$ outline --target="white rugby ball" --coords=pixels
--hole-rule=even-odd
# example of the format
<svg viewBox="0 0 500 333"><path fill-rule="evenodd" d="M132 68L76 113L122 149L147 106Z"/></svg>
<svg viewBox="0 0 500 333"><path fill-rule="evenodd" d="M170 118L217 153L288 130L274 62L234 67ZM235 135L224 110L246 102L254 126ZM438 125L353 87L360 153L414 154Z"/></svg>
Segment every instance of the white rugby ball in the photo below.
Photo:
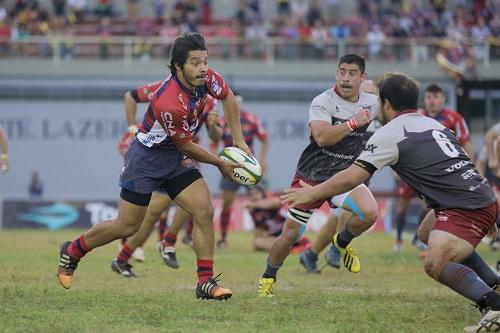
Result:
<svg viewBox="0 0 500 333"><path fill-rule="evenodd" d="M262 170L257 160L253 155L249 155L242 150L236 147L227 147L219 152L219 157L227 161L229 161L243 164L245 166L242 168L234 168L231 176L233 181L239 184L246 185L254 185L260 182L262 175Z"/></svg>

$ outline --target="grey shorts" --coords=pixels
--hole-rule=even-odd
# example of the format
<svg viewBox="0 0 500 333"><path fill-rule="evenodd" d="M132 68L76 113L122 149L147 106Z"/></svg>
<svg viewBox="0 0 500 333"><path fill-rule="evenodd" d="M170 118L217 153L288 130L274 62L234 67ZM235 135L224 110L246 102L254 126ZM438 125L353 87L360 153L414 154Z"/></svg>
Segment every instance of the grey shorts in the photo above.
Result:
<svg viewBox="0 0 500 333"><path fill-rule="evenodd" d="M237 183L225 178L221 178L220 184L219 187L222 191L237 192L241 185Z"/></svg>

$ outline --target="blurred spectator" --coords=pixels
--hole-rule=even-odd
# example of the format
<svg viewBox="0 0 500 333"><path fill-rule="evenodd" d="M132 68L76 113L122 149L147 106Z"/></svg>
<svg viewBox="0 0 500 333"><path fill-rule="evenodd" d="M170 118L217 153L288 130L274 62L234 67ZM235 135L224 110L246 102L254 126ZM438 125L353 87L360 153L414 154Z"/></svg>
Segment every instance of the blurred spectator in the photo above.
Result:
<svg viewBox="0 0 500 333"><path fill-rule="evenodd" d="M161 26L164 22L164 18L165 2L164 0L153 0L152 2L154 19L156 24ZM176 3L172 16L174 21L171 23L176 24L181 24L180 15L180 10ZM176 21L177 17L176 18L176 13L178 13L179 15L179 21Z"/></svg>
<svg viewBox="0 0 500 333"><path fill-rule="evenodd" d="M100 36L99 55L101 59L107 59L109 56L109 49L111 42L112 31L111 20L108 16L105 16L100 19L99 24L97 31L98 36Z"/></svg>
<svg viewBox="0 0 500 333"><path fill-rule="evenodd" d="M324 25L321 19L318 18L314 23L314 26L311 31L312 45L314 49L314 59L323 59L325 56L325 52L327 45L330 41L329 34L328 36L328 31Z"/></svg>
<svg viewBox="0 0 500 333"><path fill-rule="evenodd" d="M201 11L200 19L200 23L204 25L208 25L212 23L212 0L202 0Z"/></svg>
<svg viewBox="0 0 500 333"><path fill-rule="evenodd" d="M298 29L295 20L292 16L288 16L286 19L285 25L282 30L281 35L284 39L284 44L282 48L282 56L288 60L292 60L295 56L295 46L297 42L298 36Z"/></svg>
<svg viewBox="0 0 500 333"><path fill-rule="evenodd" d="M53 8L55 16L59 18L60 17L65 17L66 13L66 0L52 0Z"/></svg>
<svg viewBox="0 0 500 333"><path fill-rule="evenodd" d="M74 17L74 19L71 18L67 19L71 22L75 23L80 22L83 20L85 13L87 9L87 0L68 0L67 4L69 15L69 17Z"/></svg>
<svg viewBox="0 0 500 333"><path fill-rule="evenodd" d="M306 11L307 13L308 7L307 0L296 0L292 1L291 6L292 15L299 19L300 19L306 16Z"/></svg>
<svg viewBox="0 0 500 333"><path fill-rule="evenodd" d="M381 27L377 24L372 25L372 29L368 32L367 37L368 47L368 51L370 59L371 60L379 58L381 52L383 48L383 43L385 39L385 35L380 28Z"/></svg>
<svg viewBox="0 0 500 333"><path fill-rule="evenodd" d="M276 0L277 8L277 12L279 16L287 16L291 13L291 9L290 0Z"/></svg>
<svg viewBox="0 0 500 333"><path fill-rule="evenodd" d="M97 3L95 10L96 15L105 17L109 17L113 15L113 5L112 0L98 0Z"/></svg>
<svg viewBox="0 0 500 333"><path fill-rule="evenodd" d="M317 0L309 0L309 2L306 13L305 13L308 25L310 26L314 26L315 25L317 20L323 21L322 20L321 11L319 1Z"/></svg>
<svg viewBox="0 0 500 333"><path fill-rule="evenodd" d="M262 21L258 18L253 18L251 24L247 28L245 34L245 39L250 45L251 52L251 56L255 58L260 58L264 57L265 53L265 48L267 36L266 28Z"/></svg>
<svg viewBox="0 0 500 333"><path fill-rule="evenodd" d="M479 61L483 60L485 56L484 52L485 50L484 43L487 38L491 36L491 30L487 27L483 17L479 16L477 23L471 28L471 34L472 40L474 44L473 49L473 56L475 61Z"/></svg>
<svg viewBox="0 0 500 333"><path fill-rule="evenodd" d="M137 18L139 11L139 0L127 0L127 11L128 17L129 19L134 20Z"/></svg>
<svg viewBox="0 0 500 333"><path fill-rule="evenodd" d="M43 195L44 188L42 182L41 182L37 171L34 171L32 174L28 189L29 195L30 200L41 200Z"/></svg>

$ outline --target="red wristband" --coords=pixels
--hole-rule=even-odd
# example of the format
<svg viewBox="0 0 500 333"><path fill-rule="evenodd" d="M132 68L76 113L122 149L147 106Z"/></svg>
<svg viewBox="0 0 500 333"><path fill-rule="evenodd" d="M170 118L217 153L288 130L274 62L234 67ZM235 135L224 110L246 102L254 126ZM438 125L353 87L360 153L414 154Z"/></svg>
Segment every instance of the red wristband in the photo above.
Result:
<svg viewBox="0 0 500 333"><path fill-rule="evenodd" d="M356 129L357 129L357 124L355 119L354 118L350 118L352 119L349 119L346 123L350 130L353 131Z"/></svg>

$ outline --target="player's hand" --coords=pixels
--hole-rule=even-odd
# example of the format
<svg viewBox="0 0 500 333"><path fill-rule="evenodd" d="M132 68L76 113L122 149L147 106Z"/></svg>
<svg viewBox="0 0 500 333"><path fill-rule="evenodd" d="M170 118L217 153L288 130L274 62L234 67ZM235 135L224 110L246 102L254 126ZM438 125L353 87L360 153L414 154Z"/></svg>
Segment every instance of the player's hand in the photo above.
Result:
<svg viewBox="0 0 500 333"><path fill-rule="evenodd" d="M310 202L314 201L312 194L313 187L301 180L300 180L299 184L303 187L299 188L288 188L284 190L284 194L280 196L283 203L288 203L290 208L292 208L302 204L310 203Z"/></svg>
<svg viewBox="0 0 500 333"><path fill-rule="evenodd" d="M369 110L365 109L364 109L357 112L356 113L354 117L355 122L356 124L356 128L359 128L364 126L370 123L371 119L371 113Z"/></svg>
<svg viewBox="0 0 500 333"><path fill-rule="evenodd" d="M218 116L217 111L216 109L212 109L212 110L208 112L207 117L207 123L208 127L212 127L217 125L218 121Z"/></svg>
<svg viewBox="0 0 500 333"><path fill-rule="evenodd" d="M218 166L218 168L222 175L226 178L231 179L231 176L234 168L236 168L245 167L242 164L233 162L227 161L221 159L221 163Z"/></svg>
<svg viewBox="0 0 500 333"><path fill-rule="evenodd" d="M251 156L253 156L253 155L247 144L243 141L241 142L234 142L234 146L235 146L241 149L246 153Z"/></svg>
<svg viewBox="0 0 500 333"><path fill-rule="evenodd" d="M2 174L6 174L8 172L9 168L9 163L8 156L7 156L3 154L2 155L0 158L0 171Z"/></svg>

